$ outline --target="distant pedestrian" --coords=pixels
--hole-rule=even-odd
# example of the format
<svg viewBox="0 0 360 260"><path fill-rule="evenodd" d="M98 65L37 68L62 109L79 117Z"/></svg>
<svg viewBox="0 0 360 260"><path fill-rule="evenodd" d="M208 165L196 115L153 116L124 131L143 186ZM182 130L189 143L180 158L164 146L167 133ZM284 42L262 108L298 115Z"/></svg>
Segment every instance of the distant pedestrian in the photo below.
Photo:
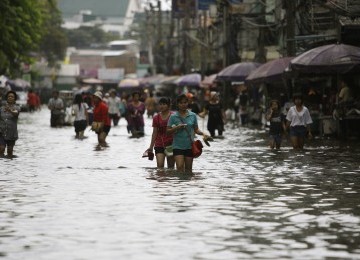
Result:
<svg viewBox="0 0 360 260"><path fill-rule="evenodd" d="M62 126L64 123L64 103L62 99L60 98L59 97L59 91L55 90L52 93L52 99L51 97L48 103L48 108L49 108L51 112L51 116L50 123L51 127L55 127Z"/></svg>
<svg viewBox="0 0 360 260"><path fill-rule="evenodd" d="M310 125L313 122L310 115L309 111L303 104L303 99L301 94L295 94L293 97L293 101L295 105L290 108L287 114L286 119L287 120L286 127L289 128L290 126L290 138L294 149L303 149L305 136L308 136L311 140L312 136Z"/></svg>
<svg viewBox="0 0 360 260"><path fill-rule="evenodd" d="M189 92L185 95L188 97L189 103L189 107L188 107L193 113L198 114L202 111L201 110L196 98L192 93Z"/></svg>
<svg viewBox="0 0 360 260"><path fill-rule="evenodd" d="M27 103L29 112L33 112L35 111L37 107L37 103L38 101L37 96L31 88L28 92L27 97Z"/></svg>
<svg viewBox="0 0 360 260"><path fill-rule="evenodd" d="M148 97L146 98L144 104L145 102L145 105L147 113L148 118L152 118L156 111L156 101L154 97L152 92L150 92Z"/></svg>
<svg viewBox="0 0 360 260"><path fill-rule="evenodd" d="M174 158L172 152L172 148L173 136L166 133L168 121L172 113L170 110L171 104L170 98L162 97L159 101L158 107L160 112L154 116L152 125L153 129L150 146L149 145L148 151L155 149L155 153L156 157L157 165L158 168L163 168L165 164L165 157L167 160L167 164L168 168L174 168Z"/></svg>
<svg viewBox="0 0 360 260"><path fill-rule="evenodd" d="M107 136L110 131L111 127L111 122L108 113L108 107L104 101L102 99L103 97L101 92L99 91L98 91L93 94L93 98L94 104L92 130L95 131L98 137L98 145L103 147L107 146L106 139Z"/></svg>
<svg viewBox="0 0 360 260"><path fill-rule="evenodd" d="M270 148L272 149L277 148L275 149L280 149L281 144L282 140L282 135L286 129L285 114L281 113L279 101L273 99L270 103L269 111L266 116L266 120L270 122L270 128L269 132L270 138Z"/></svg>
<svg viewBox="0 0 360 260"><path fill-rule="evenodd" d="M88 95L85 95L84 99L83 97L84 102L87 104L88 110L87 108L88 120L88 124L90 127L93 121L93 106L94 108L92 96L89 93Z"/></svg>
<svg viewBox="0 0 360 260"><path fill-rule="evenodd" d="M195 134L202 135L205 140L210 137L206 135L199 129L196 114L188 110L188 99L185 94L181 94L181 95L177 97L177 103L178 111L171 115L169 121L168 120L167 134L174 135L173 140L173 151L176 167L177 170L190 172L192 171L193 161L194 156L192 152L191 145L195 137Z"/></svg>
<svg viewBox="0 0 360 260"><path fill-rule="evenodd" d="M210 98L209 103L205 105L204 109L205 110L198 115L203 118L208 114L208 119L207 128L211 136L211 137L215 137L215 131L217 130L220 139L221 138L223 137L224 126L226 119L225 113L219 98L218 92L212 91L210 94Z"/></svg>
<svg viewBox="0 0 360 260"><path fill-rule="evenodd" d="M109 116L112 121L114 126L117 126L121 117L120 108L121 104L121 100L116 94L116 93L115 89L111 89L113 90L110 90L110 95L107 100L108 105L109 109Z"/></svg>
<svg viewBox="0 0 360 260"><path fill-rule="evenodd" d="M145 112L145 107L144 103L140 101L140 93L136 91L136 92L132 93L132 100L128 103L127 108L127 113L128 125L130 132L131 130L132 137L139 137L144 136L144 118L143 116Z"/></svg>
<svg viewBox="0 0 360 260"><path fill-rule="evenodd" d="M88 105L84 102L81 94L76 94L74 99L74 103L72 107L73 114L75 117L74 124L75 134L76 132L75 138L79 139L83 139L84 137L84 132L88 124L89 118L88 120L88 115L87 108L88 110Z"/></svg>
<svg viewBox="0 0 360 260"><path fill-rule="evenodd" d="M0 157L4 157L5 149L7 148L7 158L13 158L13 150L15 143L18 138L17 122L20 111L20 107L16 104L17 96L16 92L12 91L8 91L5 96L6 101L5 105L0 107Z"/></svg>

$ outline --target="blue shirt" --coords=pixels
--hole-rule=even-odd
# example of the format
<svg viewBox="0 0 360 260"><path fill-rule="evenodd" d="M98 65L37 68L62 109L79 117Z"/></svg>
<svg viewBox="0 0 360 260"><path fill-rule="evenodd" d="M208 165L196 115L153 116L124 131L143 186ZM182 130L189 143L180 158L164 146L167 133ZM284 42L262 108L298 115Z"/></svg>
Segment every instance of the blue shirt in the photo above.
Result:
<svg viewBox="0 0 360 260"><path fill-rule="evenodd" d="M198 124L196 114L188 110L187 114L185 117L181 117L178 112L177 112L170 116L168 123L168 126L171 127L176 126L180 124L187 124L187 126L178 130L174 133L173 140L173 149L179 149L184 150L191 149L191 144L194 139L195 131L194 131L197 127L198 129Z"/></svg>

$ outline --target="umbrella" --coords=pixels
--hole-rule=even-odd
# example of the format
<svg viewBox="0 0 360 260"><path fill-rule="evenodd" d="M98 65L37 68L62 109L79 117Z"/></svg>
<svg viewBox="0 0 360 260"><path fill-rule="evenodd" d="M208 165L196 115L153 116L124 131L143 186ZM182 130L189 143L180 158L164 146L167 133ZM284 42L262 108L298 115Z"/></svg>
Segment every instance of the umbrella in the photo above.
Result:
<svg viewBox="0 0 360 260"><path fill-rule="evenodd" d="M85 78L87 79L83 79L82 82L86 84L99 84L103 83L103 81L96 78Z"/></svg>
<svg viewBox="0 0 360 260"><path fill-rule="evenodd" d="M119 82L118 86L119 88L134 87L139 87L140 85L140 83L138 79L128 78L124 79L123 79Z"/></svg>
<svg viewBox="0 0 360 260"><path fill-rule="evenodd" d="M260 63L252 62L239 62L241 63L236 63L229 66L225 68L219 72L216 79L218 80L229 81L244 81L247 76L255 69L261 65Z"/></svg>
<svg viewBox="0 0 360 260"><path fill-rule="evenodd" d="M164 85L168 85L175 84L175 81L180 77L178 76L165 76L161 81L160 79L160 83Z"/></svg>
<svg viewBox="0 0 360 260"><path fill-rule="evenodd" d="M340 74L348 72L356 67L360 64L360 49L359 47L343 44L331 44L318 47L311 49L304 53L291 60L290 64L290 68L292 71L296 71L304 73L312 73L327 74L340 73Z"/></svg>
<svg viewBox="0 0 360 260"><path fill-rule="evenodd" d="M200 86L203 87L212 87L213 85L216 81L215 82L217 75L218 74L213 74L211 75L203 77L205 78L201 81Z"/></svg>
<svg viewBox="0 0 360 260"><path fill-rule="evenodd" d="M165 77L163 74L159 74L151 76L150 76L140 79L140 85L143 86L152 86L160 84L161 82Z"/></svg>
<svg viewBox="0 0 360 260"><path fill-rule="evenodd" d="M190 73L192 74L188 74L181 76L176 80L175 79L175 84L179 86L199 86L201 81L201 75L198 73Z"/></svg>
<svg viewBox="0 0 360 260"><path fill-rule="evenodd" d="M251 72L246 79L246 82L254 84L255 83L270 83L274 80L281 78L286 68L288 68L290 61L295 58L293 57L283 57L285 58L281 58L274 60L270 61L262 65Z"/></svg>

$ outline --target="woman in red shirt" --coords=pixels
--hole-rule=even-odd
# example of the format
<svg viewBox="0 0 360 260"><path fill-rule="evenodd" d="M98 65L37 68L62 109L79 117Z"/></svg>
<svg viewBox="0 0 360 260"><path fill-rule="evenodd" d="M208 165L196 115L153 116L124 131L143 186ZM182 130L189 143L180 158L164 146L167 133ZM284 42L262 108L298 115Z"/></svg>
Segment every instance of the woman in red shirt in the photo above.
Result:
<svg viewBox="0 0 360 260"><path fill-rule="evenodd" d="M168 168L174 168L174 158L172 154L166 152L166 147L172 145L173 137L172 135L167 135L166 131L169 118L172 113L170 110L171 103L169 98L162 97L159 101L159 113L154 116L152 125L153 127L153 131L150 146L147 151L155 150L157 165L158 168L163 168L165 163L165 158L167 158L167 164Z"/></svg>
<svg viewBox="0 0 360 260"><path fill-rule="evenodd" d="M102 101L103 95L102 97L102 92L98 91L93 94L94 107L93 114L93 121L98 123L102 123L102 127L98 130L96 132L98 136L98 142L100 146L105 146L107 145L106 140L106 138L111 128L111 121L108 115L108 107L105 102Z"/></svg>

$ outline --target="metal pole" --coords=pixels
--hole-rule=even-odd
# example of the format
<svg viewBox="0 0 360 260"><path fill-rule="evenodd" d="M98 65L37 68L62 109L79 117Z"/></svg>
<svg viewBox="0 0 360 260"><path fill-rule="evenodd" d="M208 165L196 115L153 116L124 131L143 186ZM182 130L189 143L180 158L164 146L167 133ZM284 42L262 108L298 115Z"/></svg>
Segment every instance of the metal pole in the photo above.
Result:
<svg viewBox="0 0 360 260"><path fill-rule="evenodd" d="M285 1L286 7L286 28L287 48L287 56L295 56L296 54L295 30L295 26L296 12L295 13L296 0L292 0L290 1Z"/></svg>

